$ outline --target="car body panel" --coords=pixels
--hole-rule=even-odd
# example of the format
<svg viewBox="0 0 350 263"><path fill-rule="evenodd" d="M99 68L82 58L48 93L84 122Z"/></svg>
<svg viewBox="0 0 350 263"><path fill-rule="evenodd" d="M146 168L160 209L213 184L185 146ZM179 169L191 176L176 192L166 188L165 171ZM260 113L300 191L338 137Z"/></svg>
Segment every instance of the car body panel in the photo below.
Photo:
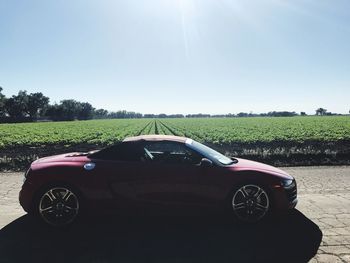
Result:
<svg viewBox="0 0 350 263"><path fill-rule="evenodd" d="M94 211L118 212L122 213L126 211L156 207L166 207L170 210L177 208L191 209L202 208L220 208L227 204L227 199L235 188L245 183L255 183L261 185L269 192L275 209L284 210L296 206L288 200L285 190L281 185L281 180L294 179L290 175L277 168L264 164L243 159L236 158L238 162L231 165L223 166L214 165L210 166L158 163L134 161L107 160L95 158L91 154L77 153L72 153L57 155L40 159L32 163L20 193L20 202L25 211L30 212L37 193L48 185L61 184L67 184L77 189L84 199L88 211L95 213ZM142 136L130 138L124 141L162 141L162 137L165 141L174 141L178 143L185 143L187 138L170 136ZM83 165L92 163L92 169L85 169Z"/></svg>

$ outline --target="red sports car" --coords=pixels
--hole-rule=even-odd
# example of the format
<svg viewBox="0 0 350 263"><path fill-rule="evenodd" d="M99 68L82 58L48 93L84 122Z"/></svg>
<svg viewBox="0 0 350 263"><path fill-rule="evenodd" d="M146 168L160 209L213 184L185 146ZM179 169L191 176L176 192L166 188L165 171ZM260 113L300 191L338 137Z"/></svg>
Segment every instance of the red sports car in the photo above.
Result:
<svg viewBox="0 0 350 263"><path fill-rule="evenodd" d="M270 212L275 211L287 210L295 207L297 203L297 192L295 179L283 171L268 165L237 158L229 158L218 152L194 140L182 137L159 135L148 135L127 138L122 142L104 149L87 153L71 153L43 158L33 162L25 175L25 179L19 197L20 203L26 212L37 216L47 223L54 226L63 226L72 223L79 216L86 213L99 214L103 212L126 213L137 211L142 213L170 211L174 212L217 209L228 212L241 221L255 222L267 216Z"/></svg>

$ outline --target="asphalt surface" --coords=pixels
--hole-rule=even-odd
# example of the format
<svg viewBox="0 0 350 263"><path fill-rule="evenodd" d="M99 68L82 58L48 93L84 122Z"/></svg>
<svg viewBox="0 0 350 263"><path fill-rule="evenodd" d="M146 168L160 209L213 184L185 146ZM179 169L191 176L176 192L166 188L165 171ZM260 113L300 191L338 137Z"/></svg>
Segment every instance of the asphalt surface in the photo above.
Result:
<svg viewBox="0 0 350 263"><path fill-rule="evenodd" d="M251 227L244 232L244 228L234 228L228 225L213 223L209 226L203 223L197 233L195 229L196 221L194 227L190 227L182 234L190 236L182 241L181 234L186 228L183 224L178 230L175 226L154 230L154 225L144 225L128 221L118 222L119 225L124 224L123 229L111 230L99 223L99 228L91 225L77 233L67 241L66 235L60 233L59 244L66 243L65 251L57 252L57 243L43 242L43 238L54 239L55 232L48 237L48 229L35 230L36 225L25 214L18 202L18 193L22 183L23 173L0 173L0 262L12 262L26 259L24 251L29 251L39 257L38 263L49 259L53 262L66 259L64 255L68 255L76 262L108 262L115 261L110 259L124 259L119 262L193 262L193 258L198 255L206 255L205 260L201 258L197 262L213 262L219 250L221 257L217 262L226 262L225 257L233 256L223 248L229 242L236 242L228 236L231 230L235 238L248 232L251 237L247 238L247 247L242 238L237 239L235 246L240 245L240 251L247 251L241 254L235 254L248 262L252 260L261 261L269 253L278 255L287 246L285 258L280 260L285 263L288 258L288 251L302 255L309 255L310 262L350 262L350 166L332 167L304 167L282 168L296 178L298 185L298 202L296 214L292 215L286 224L274 224L268 234L269 225L262 229ZM127 240L128 244L118 243L121 253L113 252L117 250L109 244L115 242L113 231L119 235L121 240ZM280 239L286 246L274 242L289 228L293 229L288 232L291 238ZM134 261L129 259L137 252L127 250L131 247L139 247L139 252ZM269 249L262 251L256 249L257 245L272 242L266 245ZM80 237L86 235L87 229L92 240L88 242ZM176 236L179 243L162 234ZM204 240L214 238L218 241L208 244ZM262 256L260 259L251 257L254 252ZM300 256L300 260L290 259L290 262L305 262ZM151 250L158 245L163 252ZM207 236L196 239L198 235L203 235L203 231ZM271 245L277 249L268 252ZM130 227L129 231L125 230L125 224ZM253 251L249 254L249 247L253 247ZM80 249L70 250L72 246ZM167 258L173 252L173 257ZM220 240L227 240L221 244ZM258 243L251 243L253 239Z"/></svg>

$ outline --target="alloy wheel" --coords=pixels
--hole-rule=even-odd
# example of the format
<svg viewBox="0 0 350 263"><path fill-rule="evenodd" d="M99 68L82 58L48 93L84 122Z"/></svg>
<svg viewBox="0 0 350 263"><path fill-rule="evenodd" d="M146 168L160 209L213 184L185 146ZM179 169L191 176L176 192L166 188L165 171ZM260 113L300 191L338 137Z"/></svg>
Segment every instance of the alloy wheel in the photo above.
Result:
<svg viewBox="0 0 350 263"><path fill-rule="evenodd" d="M47 223L54 226L62 226L67 225L72 222L78 214L79 210L79 202L77 197L70 189L63 187L56 187L48 190L41 196L39 204L39 213L43 220Z"/></svg>
<svg viewBox="0 0 350 263"><path fill-rule="evenodd" d="M268 211L270 206L268 194L260 186L249 184L241 187L236 191L233 197L232 202L232 207L234 212L238 219L242 221L249 222L254 222L258 221L264 217Z"/></svg>

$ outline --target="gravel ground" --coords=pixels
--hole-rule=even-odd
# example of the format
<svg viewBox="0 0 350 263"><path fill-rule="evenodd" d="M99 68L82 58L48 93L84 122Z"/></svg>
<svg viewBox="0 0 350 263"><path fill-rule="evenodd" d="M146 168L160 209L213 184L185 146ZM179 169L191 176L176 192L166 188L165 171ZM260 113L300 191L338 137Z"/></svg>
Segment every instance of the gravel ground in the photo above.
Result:
<svg viewBox="0 0 350 263"><path fill-rule="evenodd" d="M317 225L321 230L323 235L321 243L317 253L309 262L350 262L350 166L334 166L332 167L291 167L283 169L295 177L298 184L298 197L299 201L297 208L303 215ZM22 183L23 173L9 173L0 173L0 233L10 223L25 214L18 202L18 193ZM0 263L2 261L0 255Z"/></svg>

